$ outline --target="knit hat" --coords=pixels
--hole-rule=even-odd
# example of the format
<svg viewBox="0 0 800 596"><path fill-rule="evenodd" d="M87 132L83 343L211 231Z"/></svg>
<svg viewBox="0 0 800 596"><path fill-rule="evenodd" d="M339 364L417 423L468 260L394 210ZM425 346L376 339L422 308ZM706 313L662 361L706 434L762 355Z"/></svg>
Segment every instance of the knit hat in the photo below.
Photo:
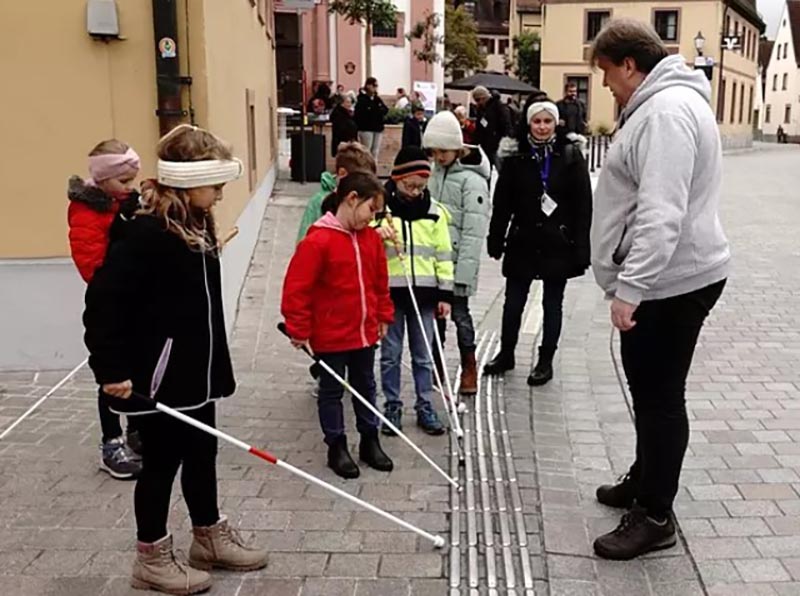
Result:
<svg viewBox="0 0 800 596"><path fill-rule="evenodd" d="M476 86L472 92L472 99L477 100L483 98L487 98L491 95L488 89L484 86Z"/></svg>
<svg viewBox="0 0 800 596"><path fill-rule="evenodd" d="M427 149L454 150L458 151L464 148L461 126L456 116L451 111L441 111L432 117L425 130L423 137L423 146Z"/></svg>
<svg viewBox="0 0 800 596"><path fill-rule="evenodd" d="M418 175L427 178L431 175L431 168L430 163L426 154L421 148L414 146L406 146L400 150L395 159L393 168L391 174L391 178L396 181L411 176Z"/></svg>
<svg viewBox="0 0 800 596"><path fill-rule="evenodd" d="M551 114L556 122L560 120L558 107L553 103L549 101L541 101L539 102L535 102L531 104L527 111L527 122L530 123L534 116L540 112L545 111Z"/></svg>

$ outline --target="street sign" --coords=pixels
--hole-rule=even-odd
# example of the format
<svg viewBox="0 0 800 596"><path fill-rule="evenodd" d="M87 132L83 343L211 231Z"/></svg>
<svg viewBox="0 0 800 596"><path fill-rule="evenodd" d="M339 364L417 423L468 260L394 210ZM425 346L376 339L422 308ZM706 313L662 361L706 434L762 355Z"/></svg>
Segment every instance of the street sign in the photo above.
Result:
<svg viewBox="0 0 800 596"><path fill-rule="evenodd" d="M694 59L694 67L714 67L714 59L711 57L699 56Z"/></svg>
<svg viewBox="0 0 800 596"><path fill-rule="evenodd" d="M741 40L739 36L723 36L722 41L725 48L730 51L741 48Z"/></svg>
<svg viewBox="0 0 800 596"><path fill-rule="evenodd" d="M285 11L310 10L314 8L317 3L317 0L276 0L275 6L276 10Z"/></svg>

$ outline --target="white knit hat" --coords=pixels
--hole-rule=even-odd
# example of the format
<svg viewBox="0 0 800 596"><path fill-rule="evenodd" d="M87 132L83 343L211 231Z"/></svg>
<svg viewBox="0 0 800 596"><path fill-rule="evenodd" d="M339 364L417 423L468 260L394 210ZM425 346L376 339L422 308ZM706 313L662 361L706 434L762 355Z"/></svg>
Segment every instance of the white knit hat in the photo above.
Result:
<svg viewBox="0 0 800 596"><path fill-rule="evenodd" d="M558 107L553 103L549 101L544 101L531 104L527 111L526 117L529 124L534 116L539 113L544 111L551 114L557 123L560 119Z"/></svg>
<svg viewBox="0 0 800 596"><path fill-rule="evenodd" d="M456 116L451 111L441 111L432 117L428 123L423 136L423 144L424 148L429 149L454 150L458 151L464 148L461 126Z"/></svg>

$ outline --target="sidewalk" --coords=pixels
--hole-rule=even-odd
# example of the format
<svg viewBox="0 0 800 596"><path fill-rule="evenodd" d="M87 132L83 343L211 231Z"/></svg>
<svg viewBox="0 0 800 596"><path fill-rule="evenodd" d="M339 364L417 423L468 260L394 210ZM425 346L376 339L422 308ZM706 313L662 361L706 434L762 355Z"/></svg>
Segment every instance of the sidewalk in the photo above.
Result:
<svg viewBox="0 0 800 596"><path fill-rule="evenodd" d="M682 532L678 548L628 563L601 562L591 554L591 539L615 525L619 515L594 503L594 487L625 471L633 451L632 419L611 359L607 308L590 276L571 282L567 290L564 331L554 383L532 393L525 383L539 325L537 287L533 289L517 356L518 368L472 403L464 418L469 457L467 468L459 468L445 437L428 437L407 423L408 434L446 470L459 474L466 488L460 496L398 439L383 440L397 467L389 476L363 468L358 481L340 481L327 469L305 357L295 351L276 330L283 272L292 252L299 217L314 187L282 183L268 208L231 343L239 385L237 395L221 404L219 424L223 429L447 539L449 548L437 552L426 542L230 446L222 446L219 457L221 507L240 528L270 548L269 567L252 575L215 573L214 595L324 596L515 595L787 595L800 593L800 308L800 253L797 242L800 204L796 197L798 151L763 151L727 156L723 214L735 255L734 275L703 336L689 383L688 400L693 433L676 509ZM136 595L127 586L134 545L131 484L118 482L97 471L96 393L91 376L84 370L0 444L0 595ZM64 373L0 374L0 428L4 428L62 377ZM473 311L483 338L499 330L503 282L496 262L486 260ZM171 526L179 548L188 549L190 524L177 485ZM454 334L448 335L455 370Z"/></svg>

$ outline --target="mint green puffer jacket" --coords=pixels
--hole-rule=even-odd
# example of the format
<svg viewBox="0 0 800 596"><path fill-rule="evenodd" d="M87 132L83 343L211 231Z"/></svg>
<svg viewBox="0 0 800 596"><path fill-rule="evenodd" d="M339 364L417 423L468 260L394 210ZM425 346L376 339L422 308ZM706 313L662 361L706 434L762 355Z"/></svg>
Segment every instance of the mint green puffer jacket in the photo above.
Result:
<svg viewBox="0 0 800 596"><path fill-rule="evenodd" d="M454 295L466 297L474 295L477 290L480 261L484 249L491 208L489 192L490 166L488 158L480 148L474 148L468 156L455 162L447 168L434 164L428 186L433 199L443 204L451 214L449 229L453 248L454 276Z"/></svg>

